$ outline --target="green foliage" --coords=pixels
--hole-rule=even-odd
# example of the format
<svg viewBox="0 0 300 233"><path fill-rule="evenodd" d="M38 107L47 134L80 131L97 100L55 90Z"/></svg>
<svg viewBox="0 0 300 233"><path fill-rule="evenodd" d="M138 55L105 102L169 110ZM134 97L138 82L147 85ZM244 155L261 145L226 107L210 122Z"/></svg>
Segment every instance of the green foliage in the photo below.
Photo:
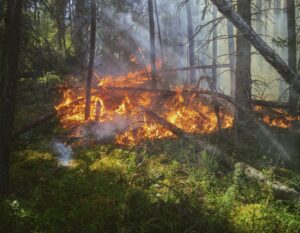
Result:
<svg viewBox="0 0 300 233"><path fill-rule="evenodd" d="M1 201L0 232L41 232L45 233L72 232L183 232L299 232L300 218L300 206L275 201L266 184L257 184L250 182L243 176L241 169L238 165L233 173L225 174L220 172L220 167L213 157L203 151L196 151L196 145L192 142L187 145L182 141L171 141L161 142L150 142L136 148L124 148L113 145L102 145L89 148L82 146L74 148L74 158L69 167L58 167L56 158L50 147L39 148L31 144L31 149L18 151L14 153L12 160L12 186L14 195Z"/></svg>

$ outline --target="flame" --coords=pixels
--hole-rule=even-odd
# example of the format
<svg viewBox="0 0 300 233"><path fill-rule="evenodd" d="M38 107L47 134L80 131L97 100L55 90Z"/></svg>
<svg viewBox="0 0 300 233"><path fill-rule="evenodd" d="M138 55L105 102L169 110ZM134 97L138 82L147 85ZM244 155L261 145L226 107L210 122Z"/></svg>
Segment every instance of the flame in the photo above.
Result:
<svg viewBox="0 0 300 233"><path fill-rule="evenodd" d="M127 91L122 87L135 88L139 88L148 87L151 81L149 77L150 69L150 65L144 70L138 70L118 77L106 76L101 79L96 77L98 84L92 91L91 108L91 116L95 115L97 102L101 104L100 122L109 121L118 117L122 117L130 122L129 127L118 133L115 139L116 143L127 145L132 145L148 139L152 140L154 139L173 138L177 136L149 117L141 110L140 106L150 109L166 120L188 133L195 134L205 134L214 132L218 130L218 124L215 112L211 105L195 95L191 95L187 96L181 89L176 89L176 94L166 97L153 92L137 92ZM85 94L82 88L64 90L62 101L56 107L59 117L61 125L65 128L69 128L73 126L80 125L86 122L84 116L84 98ZM282 110L279 111L286 117L282 118L272 118L267 114L262 119L267 125L285 128L291 127L291 122L294 118L289 116ZM221 108L220 115L222 129L232 128L234 117ZM256 107L255 111L263 111L263 108ZM79 97L83 101L74 102ZM72 105L67 111L65 107ZM160 67L160 61L157 66ZM296 119L300 120L300 116Z"/></svg>
<svg viewBox="0 0 300 233"><path fill-rule="evenodd" d="M137 57L135 55L131 55L130 57L130 61L133 63L137 64L138 62L137 61Z"/></svg>
<svg viewBox="0 0 300 233"><path fill-rule="evenodd" d="M272 127L285 128L285 129L293 127L292 126L292 122L294 121L298 121L300 120L300 116L292 116L284 109L272 109L272 112L268 112L267 110L260 106L255 108L255 111L259 113L262 113L262 121L266 124Z"/></svg>

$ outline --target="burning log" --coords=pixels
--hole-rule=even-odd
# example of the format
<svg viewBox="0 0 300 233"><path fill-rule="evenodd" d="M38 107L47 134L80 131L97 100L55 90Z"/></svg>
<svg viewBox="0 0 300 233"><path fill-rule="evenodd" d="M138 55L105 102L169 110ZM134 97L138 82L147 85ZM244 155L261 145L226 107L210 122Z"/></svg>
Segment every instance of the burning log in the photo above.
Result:
<svg viewBox="0 0 300 233"><path fill-rule="evenodd" d="M214 156L216 160L222 164L228 169L232 170L233 166L233 162L228 155L225 154L220 150L214 146L204 141L197 139L197 143L200 148L200 150L203 150L209 153L210 155ZM150 117L155 121L160 124L167 129L177 136L181 137L189 141L191 140L191 135L188 134L184 132L184 131L173 124L169 122L152 111L140 106L141 109Z"/></svg>
<svg viewBox="0 0 300 233"><path fill-rule="evenodd" d="M146 114L158 123L162 125L164 127L170 131L174 134L178 136L183 136L187 134L182 130L173 124L169 122L152 111L149 110L144 107L140 106L139 106Z"/></svg>

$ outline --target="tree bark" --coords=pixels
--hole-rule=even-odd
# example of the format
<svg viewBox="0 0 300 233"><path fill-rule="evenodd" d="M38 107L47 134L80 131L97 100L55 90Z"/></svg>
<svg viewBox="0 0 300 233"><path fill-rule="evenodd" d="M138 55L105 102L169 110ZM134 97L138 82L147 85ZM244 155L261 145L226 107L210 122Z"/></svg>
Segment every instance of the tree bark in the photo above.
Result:
<svg viewBox="0 0 300 233"><path fill-rule="evenodd" d="M149 24L150 42L150 50L151 68L151 72L152 88L155 89L157 88L156 65L156 60L155 35L155 30L154 17L154 13L153 0L148 0L148 6L149 20Z"/></svg>
<svg viewBox="0 0 300 233"><path fill-rule="evenodd" d="M21 26L22 12L22 8L23 0L7 0L7 11L5 23L6 51L6 56L5 60L7 64L7 71L5 75L2 80L4 85L2 91L0 98L0 142L0 195L4 195L8 193L9 189L9 160L11 148L12 136L13 131L14 127L14 121L16 98L16 93L18 78L18 72L20 49Z"/></svg>
<svg viewBox="0 0 300 233"><path fill-rule="evenodd" d="M85 62L85 58L86 56L85 49L84 30L85 24L84 20L85 14L86 9L84 0L76 0L75 5L74 27L73 32L74 56L76 61L76 62L80 69L80 72L82 72L84 67L86 67Z"/></svg>
<svg viewBox="0 0 300 233"><path fill-rule="evenodd" d="M188 52L189 50L189 63L190 67L193 67L195 64L195 49L194 32L192 15L191 8L191 2L192 1L188 0L186 4L187 18L187 31L189 43ZM192 83L196 83L195 70L191 70L190 73L190 82Z"/></svg>
<svg viewBox="0 0 300 233"><path fill-rule="evenodd" d="M214 19L213 28L213 38L212 55L213 60L212 63L213 67L212 68L212 82L214 90L218 89L217 88L217 68L218 50L218 42L217 37L218 33L217 32L217 21L216 23L217 17L217 10L215 6L213 6L213 21Z"/></svg>
<svg viewBox="0 0 300 233"><path fill-rule="evenodd" d="M247 39L251 44L264 58L284 79L297 93L300 93L300 79L298 75L291 69L289 67L285 61L261 38L246 21L242 19L240 15L231 9L231 7L227 4L226 0L211 0L212 3L216 5L219 11L232 22L243 35L245 39Z"/></svg>
<svg viewBox="0 0 300 233"><path fill-rule="evenodd" d="M249 117L252 111L251 94L251 46L249 42L244 38L241 32L238 32L237 43L237 52L236 50L237 55L236 66L236 81L235 100L237 105L245 107L243 110L238 108L236 110L235 121L235 125L239 130L240 126L242 128L248 124ZM245 21L249 25L251 25L251 0L237 0L237 10L240 15Z"/></svg>
<svg viewBox="0 0 300 233"><path fill-rule="evenodd" d="M295 1L293 0L287 0L287 10L288 30L288 64L291 70L295 72L297 72L297 55L296 34L296 29L295 8ZM289 88L289 100L290 112L292 113L296 113L297 109L298 96L291 86Z"/></svg>
<svg viewBox="0 0 300 233"><path fill-rule="evenodd" d="M228 43L229 60L230 68L230 92L232 97L234 98L235 94L235 90L236 74L236 65L235 48L234 33L234 29L232 23L227 18L227 25ZM232 0L228 0L228 3L231 7L232 5Z"/></svg>
<svg viewBox="0 0 300 233"><path fill-rule="evenodd" d="M89 63L87 79L86 84L86 94L85 113L85 118L87 121L90 117L91 94L91 88L93 72L94 64L95 51L96 33L96 2L95 0L91 0L91 29L90 48L90 52Z"/></svg>

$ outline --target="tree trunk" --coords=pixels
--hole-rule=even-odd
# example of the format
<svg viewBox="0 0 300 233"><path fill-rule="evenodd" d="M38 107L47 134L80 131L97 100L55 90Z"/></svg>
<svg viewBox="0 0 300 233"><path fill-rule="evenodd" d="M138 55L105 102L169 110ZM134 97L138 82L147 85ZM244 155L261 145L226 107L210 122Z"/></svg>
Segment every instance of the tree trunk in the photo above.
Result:
<svg viewBox="0 0 300 233"><path fill-rule="evenodd" d="M83 0L76 0L75 5L74 27L73 36L74 51L74 55L76 62L80 69L81 72L85 66L85 58L86 56L85 49L84 30L85 24L84 20L86 8L85 10L85 1Z"/></svg>
<svg viewBox="0 0 300 233"><path fill-rule="evenodd" d="M195 49L194 32L192 15L191 8L191 2L192 1L188 0L186 4L187 18L187 31L189 43L188 52L189 50L189 63L190 67L193 67L195 64ZM190 73L190 82L192 83L196 83L195 72L195 70L191 70Z"/></svg>
<svg viewBox="0 0 300 233"><path fill-rule="evenodd" d="M228 43L229 60L230 68L230 87L231 85L230 92L232 97L236 96L235 95L235 91L236 73L236 65L235 48L234 33L234 29L232 23L227 18L227 25ZM228 0L228 3L231 7L232 5L232 0Z"/></svg>
<svg viewBox="0 0 300 233"><path fill-rule="evenodd" d="M246 21L242 19L242 18L239 14L232 10L230 6L226 2L226 0L211 0L212 3L216 5L219 11L232 22L243 35L245 39L247 39L251 44L265 59L284 79L288 84L290 84L297 93L300 93L300 79L298 75L291 69L289 67L285 61L261 38Z"/></svg>
<svg viewBox="0 0 300 233"><path fill-rule="evenodd" d="M152 84L152 88L155 89L157 88L156 71L156 59L155 40L155 30L154 17L154 13L153 0L148 0L148 4L149 22L150 42L150 49L151 67L151 74Z"/></svg>
<svg viewBox="0 0 300 233"><path fill-rule="evenodd" d="M252 108L251 97L251 46L249 42L244 38L241 32L238 32L237 42L237 46L236 75L236 85L235 100L237 104L244 107L242 110L238 108L236 110L235 122L235 126L239 128L240 125L242 127L247 125ZM237 0L237 10L240 15L245 21L249 25L251 25L251 0Z"/></svg>
<svg viewBox="0 0 300 233"><path fill-rule="evenodd" d="M157 2L158 1L154 0L155 10L156 19L157 23L158 37L159 37L160 49L162 62L163 66L165 62L164 55L164 50L162 40L161 29L160 25L158 11Z"/></svg>
<svg viewBox="0 0 300 233"><path fill-rule="evenodd" d="M295 1L293 0L287 0L287 10L288 30L288 64L291 70L295 72L297 72L297 55L296 34L296 29L295 8ZM289 100L290 112L292 113L296 113L297 109L298 96L291 86L289 88Z"/></svg>
<svg viewBox="0 0 300 233"><path fill-rule="evenodd" d="M93 72L94 64L95 51L96 33L96 4L95 0L91 0L91 27L90 46L90 52L89 63L87 79L86 84L86 94L85 113L85 118L86 120L90 119L90 115L91 95L91 88Z"/></svg>
<svg viewBox="0 0 300 233"><path fill-rule="evenodd" d="M4 195L8 193L9 189L9 160L11 148L12 136L13 131L14 127L14 121L16 97L16 91L18 79L18 67L19 63L21 28L22 8L23 0L7 0L7 13L5 23L6 51L6 55L7 71L3 79L3 83L4 87L0 97L0 138L1 136L0 145L0 195Z"/></svg>
<svg viewBox="0 0 300 233"><path fill-rule="evenodd" d="M217 10L215 6L213 6L213 21L214 19L213 28L213 38L212 59L213 57L212 66L213 64L212 73L212 82L214 90L218 89L217 88L217 68L218 50L218 45L217 34L218 36L217 29L217 21L216 23L217 17Z"/></svg>

